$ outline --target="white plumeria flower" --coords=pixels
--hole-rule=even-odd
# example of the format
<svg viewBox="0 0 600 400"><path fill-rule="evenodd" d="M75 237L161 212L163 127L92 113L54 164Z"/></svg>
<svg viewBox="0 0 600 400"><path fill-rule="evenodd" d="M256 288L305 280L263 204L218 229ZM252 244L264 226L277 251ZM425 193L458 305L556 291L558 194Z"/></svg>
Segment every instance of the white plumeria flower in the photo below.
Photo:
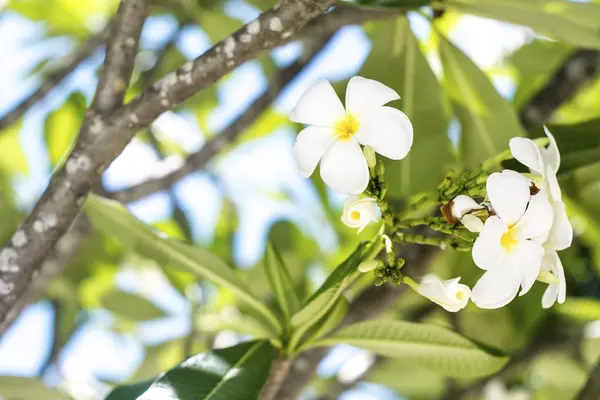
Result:
<svg viewBox="0 0 600 400"><path fill-rule="evenodd" d="M554 222L548 241L548 245L557 250L563 250L571 245L573 236L573 229L566 214L565 205L562 200L562 194L556 176L560 166L560 153L555 140L550 131L544 126L545 132L550 141L548 148L540 148L530 139L520 137L512 138L509 143L510 149L513 157L531 170L531 172L537 175L540 186L546 188L551 200L555 215Z"/></svg>
<svg viewBox="0 0 600 400"><path fill-rule="evenodd" d="M544 250L542 244L547 238L553 222L553 211L547 194L542 190L534 196L530 195L530 180L515 171L505 170L500 173L491 174L486 183L487 194L493 208L497 215L491 216L486 220L484 227L474 244L472 253L475 264L486 271L473 288L471 299L478 307L490 309L502 307L510 302L516 295L521 285L520 295L527 293L537 279L541 267Z"/></svg>
<svg viewBox="0 0 600 400"><path fill-rule="evenodd" d="M469 196L465 195L459 195L453 199L448 203L449 211L449 215L445 217L451 220L448 222L455 223L459 220L469 231L477 233L483 229L483 222L476 215L472 214L474 211L486 209L485 205L479 204Z"/></svg>
<svg viewBox="0 0 600 400"><path fill-rule="evenodd" d="M298 134L294 148L295 158L299 169L304 177L310 177L321 159L320 173L324 182L336 192L348 194L359 194L366 189L369 179L369 170L360 145L369 146L377 153L394 160L401 160L408 154L413 142L413 127L407 116L399 110L383 105L400 98L394 90L377 81L356 76L349 80L346 93L346 109L342 104L330 83L324 80L320 80L310 87L301 97L289 116L292 121L309 125Z"/></svg>
<svg viewBox="0 0 600 400"><path fill-rule="evenodd" d="M362 198L357 195L352 195L347 198L344 204L344 208L341 220L347 226L351 228L358 228L358 233L360 233L369 223L377 220L379 215L379 210L376 199L369 197L364 197Z"/></svg>
<svg viewBox="0 0 600 400"><path fill-rule="evenodd" d="M554 249L547 248L542 263L542 268L552 274L558 281L558 283L550 283L546 289L542 297L542 307L547 309L553 306L555 302L562 304L564 303L566 296L566 281L562 263L557 253Z"/></svg>
<svg viewBox="0 0 600 400"><path fill-rule="evenodd" d="M443 281L435 274L427 274L422 280L419 286L418 291L422 296L426 297L435 303L441 306L446 310L452 312L457 312L466 306L472 292L468 286L459 283L461 277Z"/></svg>

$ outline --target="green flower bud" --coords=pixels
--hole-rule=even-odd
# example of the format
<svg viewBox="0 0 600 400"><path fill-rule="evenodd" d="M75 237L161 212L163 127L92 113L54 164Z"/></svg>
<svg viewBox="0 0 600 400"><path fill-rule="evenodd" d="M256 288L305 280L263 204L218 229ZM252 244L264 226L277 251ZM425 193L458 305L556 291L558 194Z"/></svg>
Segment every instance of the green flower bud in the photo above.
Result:
<svg viewBox="0 0 600 400"><path fill-rule="evenodd" d="M377 161L375 153L371 147L369 146L364 146L363 151L363 153L367 162L369 168L372 169L376 167Z"/></svg>

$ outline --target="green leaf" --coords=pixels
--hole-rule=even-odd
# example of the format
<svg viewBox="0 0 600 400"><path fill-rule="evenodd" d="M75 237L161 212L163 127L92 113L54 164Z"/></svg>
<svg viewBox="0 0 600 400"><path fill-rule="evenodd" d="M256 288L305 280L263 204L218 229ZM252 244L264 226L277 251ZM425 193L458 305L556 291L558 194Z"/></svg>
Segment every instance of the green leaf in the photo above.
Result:
<svg viewBox="0 0 600 400"><path fill-rule="evenodd" d="M155 305L149 300L135 294L113 289L102 296L101 301L101 305L107 310L120 315L133 321L140 322L167 317L166 313Z"/></svg>
<svg viewBox="0 0 600 400"><path fill-rule="evenodd" d="M263 302L254 296L246 284L226 263L205 250L167 238L159 236L148 226L144 224L129 213L120 203L102 198L94 195L89 195L86 204L86 210L94 225L99 229L110 235L114 235L126 245L155 260L160 264L163 263L204 277L229 290L248 305L263 316L268 319L274 329L279 330L280 325L278 320Z"/></svg>
<svg viewBox="0 0 600 400"><path fill-rule="evenodd" d="M305 343L309 343L313 342L329 333L339 325L347 314L349 307L349 301L343 296L341 296L330 310L315 326L314 330L309 333Z"/></svg>
<svg viewBox="0 0 600 400"><path fill-rule="evenodd" d="M273 243L270 240L267 245L264 263L267 276L272 289L275 295L279 305L287 321L289 321L293 313L297 311L299 307L299 303L290 273L287 268L281 255Z"/></svg>
<svg viewBox="0 0 600 400"><path fill-rule="evenodd" d="M47 387L38 379L26 377L6 376L0 376L0 397L7 399L32 400L44 399L53 400L69 400L70 398L56 390Z"/></svg>
<svg viewBox="0 0 600 400"><path fill-rule="evenodd" d="M453 101L455 111L461 124L460 152L466 166L475 167L485 160L496 155L507 148L509 139L515 136L522 136L522 130L515 110L495 89L485 74L461 51L446 39L440 37L440 48L442 61L444 69L444 82L446 91Z"/></svg>
<svg viewBox="0 0 600 400"><path fill-rule="evenodd" d="M444 104L443 94L439 84L420 48L419 43L412 33L407 18L403 16L392 20L379 22L368 32L373 44L370 55L360 72L361 76L377 80L396 90L401 96L399 108L410 118L415 132L413 146L408 156L401 162L386 160L386 179L390 184L388 194L393 197L406 196L429 190L437 185L454 159L448 135L448 113ZM397 107L392 102L391 107Z"/></svg>
<svg viewBox="0 0 600 400"><path fill-rule="evenodd" d="M19 135L22 124L20 120L19 122L10 126L3 130L0 130L0 154L3 154L0 158L0 168L12 173L17 173L28 174L28 163L24 152L19 142Z"/></svg>
<svg viewBox="0 0 600 400"><path fill-rule="evenodd" d="M145 400L164 398L187 400L248 400L257 399L267 379L276 350L265 340L242 343L233 347L209 351L192 357L166 373L152 384L138 399Z"/></svg>
<svg viewBox="0 0 600 400"><path fill-rule="evenodd" d="M446 387L445 378L439 374L421 366L404 362L399 360L387 359L379 365L371 369L365 379L365 381L387 386L402 395L413 399L431 399L440 398Z"/></svg>
<svg viewBox="0 0 600 400"><path fill-rule="evenodd" d="M104 400L135 400L147 390L153 382L153 380L149 380L128 385L120 386L112 390Z"/></svg>
<svg viewBox="0 0 600 400"><path fill-rule="evenodd" d="M509 360L505 356L488 352L468 339L448 329L435 325L399 321L377 320L364 322L348 326L328 337L315 342L310 346L329 346L342 343L360 347L391 358L397 358L409 363L414 363L446 376L469 378L487 376L499 370Z"/></svg>
<svg viewBox="0 0 600 400"><path fill-rule="evenodd" d="M321 286L305 303L302 309L295 313L292 319L292 325L298 327L302 326L305 327L310 326L315 323L333 307L345 288L348 281L350 281L350 277L357 269L362 259L367 243L363 241L350 256L335 269Z"/></svg>
<svg viewBox="0 0 600 400"><path fill-rule="evenodd" d="M235 148L246 143L262 138L270 134L283 125L289 123L289 119L287 116L270 109L269 109L260 116L254 123L250 125L238 139L233 143L232 148Z"/></svg>
<svg viewBox="0 0 600 400"><path fill-rule="evenodd" d="M530 0L526 1L516 0L449 0L446 4L449 9L462 12L509 22L530 27L540 33L561 41L585 48L600 48L600 6L589 3L554 0Z"/></svg>
<svg viewBox="0 0 600 400"><path fill-rule="evenodd" d="M49 155L50 161L53 167L59 164L62 158L69 153L83 120L86 107L86 101L84 96L80 93L73 93L62 107L55 110L49 114L45 121L44 136Z"/></svg>
<svg viewBox="0 0 600 400"><path fill-rule="evenodd" d="M566 303L555 305L554 310L561 315L582 321L589 322L600 320L600 300L592 298L586 298L568 297L565 302Z"/></svg>

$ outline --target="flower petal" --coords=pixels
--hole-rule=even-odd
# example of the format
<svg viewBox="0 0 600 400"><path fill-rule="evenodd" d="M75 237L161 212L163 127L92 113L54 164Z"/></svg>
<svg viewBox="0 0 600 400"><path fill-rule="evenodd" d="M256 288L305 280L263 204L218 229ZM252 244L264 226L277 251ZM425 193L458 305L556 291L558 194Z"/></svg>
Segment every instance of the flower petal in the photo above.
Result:
<svg viewBox="0 0 600 400"><path fill-rule="evenodd" d="M444 281L441 281L437 275L433 274L427 274L422 280L419 286L419 293L423 296L428 298L432 301L441 306L446 310L452 312L456 312L465 307L468 302L471 291L467 286L459 283L460 278L456 278Z"/></svg>
<svg viewBox="0 0 600 400"><path fill-rule="evenodd" d="M543 259L543 267L551 271L559 279L559 283L549 285L542 298L542 304L543 308L550 308L557 300L560 304L564 303L566 296L566 282L563 265L556 251L551 249L547 249Z"/></svg>
<svg viewBox="0 0 600 400"><path fill-rule="evenodd" d="M559 285L557 284L550 284L546 289L542 297L542 306L545 310L553 306L557 299L558 295L558 290Z"/></svg>
<svg viewBox="0 0 600 400"><path fill-rule="evenodd" d="M546 135L549 139L549 146L546 148L540 149L540 152L545 165L550 165L555 175L558 171L560 166L561 158L559 150L555 139L551 132L544 125L544 130Z"/></svg>
<svg viewBox="0 0 600 400"><path fill-rule="evenodd" d="M522 240L511 252L511 263L518 266L521 279L522 291L518 294L521 296L529 291L537 279L542 263L542 259L544 256L544 248L538 243L527 240Z"/></svg>
<svg viewBox="0 0 600 400"><path fill-rule="evenodd" d="M290 120L299 123L310 125L328 126L333 127L337 122L345 117L345 110L342 104L330 83L325 80L320 80L316 82L302 94L296 106L290 113Z"/></svg>
<svg viewBox="0 0 600 400"><path fill-rule="evenodd" d="M573 229L566 212L565 205L563 202L554 202L552 205L554 212L554 220L548 240L548 246L556 250L563 250L571 246L573 238Z"/></svg>
<svg viewBox="0 0 600 400"><path fill-rule="evenodd" d="M316 126L309 126L301 131L298 135L294 147L294 154L297 165L302 175L306 178L312 175L319 161L327 149L335 140L334 132L332 128Z"/></svg>
<svg viewBox="0 0 600 400"><path fill-rule="evenodd" d="M506 264L497 266L487 271L483 275L472 289L471 299L478 307L486 309L496 309L504 306L514 299L519 289L520 283L520 276L518 268L514 263L507 263Z"/></svg>
<svg viewBox="0 0 600 400"><path fill-rule="evenodd" d="M357 194L361 193L366 189L369 179L369 173L366 161L360 147L356 141L352 138L344 141L337 140L331 145L322 157L320 173L323 180L328 186L338 193L353 194Z"/></svg>
<svg viewBox="0 0 600 400"><path fill-rule="evenodd" d="M547 238L553 223L554 215L553 208L551 204L546 191L542 190L535 195L531 197L528 207L523 216L515 226L516 231L519 237L525 239L542 238L542 242Z"/></svg>
<svg viewBox="0 0 600 400"><path fill-rule="evenodd" d="M358 131L354 136L360 144L371 146L375 152L393 160L399 160L404 158L410 150L413 142L413 127L407 116L402 112L394 108L384 106L372 111L367 118L360 120L360 126Z"/></svg>
<svg viewBox="0 0 600 400"><path fill-rule="evenodd" d="M369 113L383 106L389 102L400 98L397 92L385 85L375 80L364 78L359 76L355 76L349 80L346 92L346 107L347 111L357 116L361 119L367 117Z"/></svg>
<svg viewBox="0 0 600 400"><path fill-rule="evenodd" d="M509 142L511 153L515 159L533 171L543 175L544 173L544 164L540 150L533 140L521 137L514 137Z"/></svg>
<svg viewBox="0 0 600 400"><path fill-rule="evenodd" d="M501 241L502 235L506 232L506 228L498 216L492 216L487 219L481 232L474 243L472 251L473 260L478 267L485 270L491 269L496 266L504 262L505 258L505 253L501 246Z"/></svg>
<svg viewBox="0 0 600 400"><path fill-rule="evenodd" d="M470 231L471 232L478 233L482 231L484 226L484 224L479 218L474 215L470 214L466 214L460 220L460 221L466 229Z"/></svg>
<svg viewBox="0 0 600 400"><path fill-rule="evenodd" d="M522 175L512 170L505 170L499 173L494 173L490 175L487 181L486 186L488 197L494 209L504 224L509 227L516 223L522 216L530 199L530 181Z"/></svg>
<svg viewBox="0 0 600 400"><path fill-rule="evenodd" d="M547 164L546 168L546 172L545 176L547 185L549 190L549 193L553 201L562 201L562 195L561 191L556 175L553 171L551 166Z"/></svg>
<svg viewBox="0 0 600 400"><path fill-rule="evenodd" d="M451 208L452 216L457 219L461 219L465 214L471 211L485 208L470 197L466 195L460 195L451 200Z"/></svg>

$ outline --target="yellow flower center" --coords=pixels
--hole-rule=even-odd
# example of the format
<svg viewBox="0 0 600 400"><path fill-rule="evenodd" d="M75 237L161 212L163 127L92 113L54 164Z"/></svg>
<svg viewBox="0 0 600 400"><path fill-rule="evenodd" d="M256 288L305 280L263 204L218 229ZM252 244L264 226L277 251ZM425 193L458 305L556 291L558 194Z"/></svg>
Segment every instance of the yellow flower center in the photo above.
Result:
<svg viewBox="0 0 600 400"><path fill-rule="evenodd" d="M360 212L356 211L352 211L350 215L351 219L355 220L356 221L360 220Z"/></svg>
<svg viewBox="0 0 600 400"><path fill-rule="evenodd" d="M508 230L501 238L501 246L508 252L518 243L517 234L517 230L514 226L508 229Z"/></svg>
<svg viewBox="0 0 600 400"><path fill-rule="evenodd" d="M351 114L347 113L345 118L337 122L334 127L335 131L335 135L341 140L345 141L350 139L358 130L360 125L358 120Z"/></svg>
<svg viewBox="0 0 600 400"><path fill-rule="evenodd" d="M456 293L456 296L457 300L462 300L464 298L465 294L464 292L460 291Z"/></svg>

